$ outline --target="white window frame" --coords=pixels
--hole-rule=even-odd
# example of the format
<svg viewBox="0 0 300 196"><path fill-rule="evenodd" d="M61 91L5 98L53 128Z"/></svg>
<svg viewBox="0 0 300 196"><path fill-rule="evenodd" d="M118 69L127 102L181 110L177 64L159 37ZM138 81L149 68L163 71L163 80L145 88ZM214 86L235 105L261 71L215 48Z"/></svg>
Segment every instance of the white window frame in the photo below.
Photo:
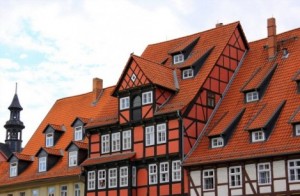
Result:
<svg viewBox="0 0 300 196"><path fill-rule="evenodd" d="M128 167L126 166L122 167L120 167L120 180L119 184L120 182L120 187L124 187L128 186Z"/></svg>
<svg viewBox="0 0 300 196"><path fill-rule="evenodd" d="M40 157L39 160L39 172L45 172L47 169L47 157Z"/></svg>
<svg viewBox="0 0 300 196"><path fill-rule="evenodd" d="M173 161L172 164L172 181L181 181L181 161L179 160L175 161Z"/></svg>
<svg viewBox="0 0 300 196"><path fill-rule="evenodd" d="M46 133L46 147L52 147L54 144L54 133Z"/></svg>
<svg viewBox="0 0 300 196"><path fill-rule="evenodd" d="M136 182L137 184L136 178L137 180L136 176L137 178L136 174L137 174L136 168L134 165L132 168L132 186L135 187L136 187Z"/></svg>
<svg viewBox="0 0 300 196"><path fill-rule="evenodd" d="M87 177L87 190L95 190L95 184L96 176L95 171L89 171Z"/></svg>
<svg viewBox="0 0 300 196"><path fill-rule="evenodd" d="M207 170L203 170L203 190L206 191L214 190L215 188L215 177L214 175L215 173L213 169L209 169ZM212 186L211 188L207 187L208 185L207 183L209 182L206 180L211 180L211 184L212 182L211 186Z"/></svg>
<svg viewBox="0 0 300 196"><path fill-rule="evenodd" d="M70 151L69 154L69 167L77 166L78 164L78 151Z"/></svg>
<svg viewBox="0 0 300 196"><path fill-rule="evenodd" d="M295 134L296 136L300 136L300 122L299 124L295 124Z"/></svg>
<svg viewBox="0 0 300 196"><path fill-rule="evenodd" d="M131 76L131 81L134 82L135 82L135 81L137 78L135 74L133 72Z"/></svg>
<svg viewBox="0 0 300 196"><path fill-rule="evenodd" d="M121 98L120 99L120 110L124 110L129 108L130 106L130 101L129 96Z"/></svg>
<svg viewBox="0 0 300 196"><path fill-rule="evenodd" d="M83 127L81 126L77 126L76 128L75 126L74 140L77 141L83 140Z"/></svg>
<svg viewBox="0 0 300 196"><path fill-rule="evenodd" d="M224 145L224 139L221 137L214 137L216 138L211 138L211 147L213 148L217 148L225 146Z"/></svg>
<svg viewBox="0 0 300 196"><path fill-rule="evenodd" d="M230 188L234 188L241 187L242 185L242 177L241 166L232 166L234 167L229 167L229 186Z"/></svg>
<svg viewBox="0 0 300 196"><path fill-rule="evenodd" d="M98 170L98 189L105 189L106 187L106 170Z"/></svg>
<svg viewBox="0 0 300 196"><path fill-rule="evenodd" d="M80 185L81 184L78 183L74 184L74 196L80 196L81 188L80 190Z"/></svg>
<svg viewBox="0 0 300 196"><path fill-rule="evenodd" d="M300 159L295 159L297 160L289 160L288 163L288 172L289 182L300 182ZM291 178L294 176L294 179ZM292 164L294 165L291 165ZM293 173L295 174L292 174Z"/></svg>
<svg viewBox="0 0 300 196"><path fill-rule="evenodd" d="M176 54L178 55L174 55L173 58L173 64L176 64L184 62L184 55L182 54Z"/></svg>
<svg viewBox="0 0 300 196"><path fill-rule="evenodd" d="M122 139L122 146L123 150L126 150L131 149L131 130L126 130L128 131L123 131L122 136L123 136Z"/></svg>
<svg viewBox="0 0 300 196"><path fill-rule="evenodd" d="M260 185L264 185L271 184L271 168L270 163L260 163L257 165L257 169L258 183Z"/></svg>
<svg viewBox="0 0 300 196"><path fill-rule="evenodd" d="M149 104L153 102L153 95L152 91L150 91L142 93L142 105L144 105Z"/></svg>
<svg viewBox="0 0 300 196"><path fill-rule="evenodd" d="M252 102L259 100L259 92L257 91L250 91L252 92L247 92L246 95L246 101L247 103Z"/></svg>
<svg viewBox="0 0 300 196"><path fill-rule="evenodd" d="M144 145L149 146L155 145L154 144L154 140L155 142L154 135L155 131L154 130L154 126L147 126L145 129L145 140L146 144Z"/></svg>
<svg viewBox="0 0 300 196"><path fill-rule="evenodd" d="M107 153L111 152L110 151L110 135L108 134L104 134L106 135L102 135L101 138L101 152L102 154Z"/></svg>
<svg viewBox="0 0 300 196"><path fill-rule="evenodd" d="M33 190L32 191L32 196L39 196L39 190L35 189Z"/></svg>
<svg viewBox="0 0 300 196"><path fill-rule="evenodd" d="M67 196L68 189L67 185L62 185L60 191L60 193L61 191L60 196ZM64 188L65 188L65 189L64 190Z"/></svg>
<svg viewBox="0 0 300 196"><path fill-rule="evenodd" d="M112 133L112 142L111 140L112 146L112 152L115 152L120 151L120 142L121 138L120 136L120 132L115 132L117 133Z"/></svg>
<svg viewBox="0 0 300 196"><path fill-rule="evenodd" d="M161 163L160 164L160 183L164 183L169 182L169 163L167 162L163 162Z"/></svg>
<svg viewBox="0 0 300 196"><path fill-rule="evenodd" d="M109 179L109 188L113 188L117 187L117 168L112 168L108 170L109 176L108 175Z"/></svg>
<svg viewBox="0 0 300 196"><path fill-rule="evenodd" d="M155 127L157 127L157 144L167 143L166 142L166 136L167 138L166 131L166 123L161 123L163 124L159 124Z"/></svg>
<svg viewBox="0 0 300 196"><path fill-rule="evenodd" d="M182 72L182 78L185 79L191 78L194 77L194 70L191 68L187 69L184 69Z"/></svg>
<svg viewBox="0 0 300 196"><path fill-rule="evenodd" d="M55 187L49 187L48 190L48 196L54 196L55 194Z"/></svg>
<svg viewBox="0 0 300 196"><path fill-rule="evenodd" d="M260 142L265 141L265 135L264 131L260 130L258 131L254 131L251 133L252 137L252 142Z"/></svg>
<svg viewBox="0 0 300 196"><path fill-rule="evenodd" d="M10 163L10 177L16 177L18 174L18 162L14 162Z"/></svg>
<svg viewBox="0 0 300 196"><path fill-rule="evenodd" d="M149 183L150 185L155 184L157 184L157 165L155 164L149 164L148 168L149 178Z"/></svg>

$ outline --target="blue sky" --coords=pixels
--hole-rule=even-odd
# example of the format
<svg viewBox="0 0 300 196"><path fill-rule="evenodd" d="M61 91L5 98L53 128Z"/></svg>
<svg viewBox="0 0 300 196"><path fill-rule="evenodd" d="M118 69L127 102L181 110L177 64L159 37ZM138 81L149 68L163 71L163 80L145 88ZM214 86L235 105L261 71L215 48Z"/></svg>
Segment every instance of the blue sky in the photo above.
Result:
<svg viewBox="0 0 300 196"><path fill-rule="evenodd" d="M15 90L15 83L18 82L18 93L21 104L24 109L21 113L21 118L26 127L23 132L23 146L25 145L56 100L65 97L85 93L92 90L92 78L97 77L104 79L104 87L114 85L117 81L129 56L133 52L139 56L148 44L164 41L213 28L218 21L227 24L236 21L240 21L249 42L266 37L267 33L266 24L267 18L276 17L278 33L300 27L299 15L300 9L300 2L296 0L247 0L243 1L235 0L153 0L149 1L139 0L115 0L107 1L91 0L87 1L79 0L29 0L25 1L19 0L0 0L0 136L0 143L5 141L5 130L3 126L10 116L7 108L11 103Z"/></svg>

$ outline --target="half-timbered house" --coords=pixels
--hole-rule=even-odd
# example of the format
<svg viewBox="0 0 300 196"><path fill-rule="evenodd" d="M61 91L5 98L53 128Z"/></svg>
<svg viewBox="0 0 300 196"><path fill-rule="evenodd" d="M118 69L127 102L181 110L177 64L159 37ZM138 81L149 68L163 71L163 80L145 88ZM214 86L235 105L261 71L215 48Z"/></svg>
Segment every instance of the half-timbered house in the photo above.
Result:
<svg viewBox="0 0 300 196"><path fill-rule="evenodd" d="M276 24L274 18L269 18L268 23L268 38L249 43L249 50L244 61L224 98L199 138L195 146L184 162L184 166L189 170L190 181L189 185L190 189L189 193L194 196L199 195L209 196L216 195L299 195L300 191L300 98L299 92L300 70L300 29L296 29L276 35Z"/></svg>
<svg viewBox="0 0 300 196"><path fill-rule="evenodd" d="M184 37L147 46L141 56L131 55L109 99L105 109L87 123L85 128L88 134L89 144L89 152L88 159L82 163L86 176L86 184L85 191L87 196L122 195L185 195L189 193L189 181L187 171L181 167L183 157L190 151L226 89L237 69L242 62L248 47L243 31L239 22L226 25L218 24L216 28Z"/></svg>

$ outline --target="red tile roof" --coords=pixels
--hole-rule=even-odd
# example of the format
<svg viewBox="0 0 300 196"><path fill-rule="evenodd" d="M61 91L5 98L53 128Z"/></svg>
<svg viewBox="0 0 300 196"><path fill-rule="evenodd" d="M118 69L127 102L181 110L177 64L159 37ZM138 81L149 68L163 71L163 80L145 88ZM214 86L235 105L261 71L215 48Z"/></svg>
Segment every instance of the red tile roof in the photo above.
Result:
<svg viewBox="0 0 300 196"><path fill-rule="evenodd" d="M219 120L221 115L228 111L239 109L246 108L244 113L236 128L225 146L220 148L210 148L210 141L207 135L207 130L201 135L193 149L184 162L184 165L210 164L220 162L244 159L251 159L257 157L273 156L282 154L299 153L300 149L300 137L294 137L292 124L290 122L291 117L299 106L300 101L300 97L295 88L295 83L290 80L299 69L300 55L300 39L295 39L283 45L290 51L288 58L282 58L282 52L279 51L276 58L272 61L271 65L278 64L269 84L266 89L265 93L258 102L245 103L244 93L240 91L245 83L251 78L252 73L259 67L265 64L269 64L268 53L264 46L268 39L264 39L250 43L250 49L239 71L216 113L209 124L214 124ZM257 114L257 110L266 104L265 109L263 109L262 114L265 113L267 116L260 115L251 123L249 128L257 128L265 125L269 118L274 112L286 99L286 101L279 115L274 127L266 141L262 142L251 143L249 132L245 130L252 118ZM277 37L279 41L292 37L300 37L300 29L296 29L291 31L280 34Z"/></svg>
<svg viewBox="0 0 300 196"><path fill-rule="evenodd" d="M83 149L88 150L88 144L84 142L75 141L71 142L76 145L79 149Z"/></svg>
<svg viewBox="0 0 300 196"><path fill-rule="evenodd" d="M291 116L290 123L300 123L300 105L295 111L293 115Z"/></svg>
<svg viewBox="0 0 300 196"><path fill-rule="evenodd" d="M134 157L135 156L135 152L128 152L124 153L118 153L110 155L104 155L100 157L93 158L89 158L84 161L81 165L82 166L87 166L101 164L105 163L118 161L130 159Z"/></svg>
<svg viewBox="0 0 300 196"><path fill-rule="evenodd" d="M23 154L15 152L15 153L12 154L19 160L27 161L31 161L30 162L34 161L34 156L28 155Z"/></svg>
<svg viewBox="0 0 300 196"><path fill-rule="evenodd" d="M167 53L171 54L183 52L187 47L197 42L198 41L200 37L191 37L187 39L182 41L183 42L179 42L177 46L174 46L176 47L172 49Z"/></svg>
<svg viewBox="0 0 300 196"><path fill-rule="evenodd" d="M56 149L43 147L37 152L36 156L38 156L38 155L42 150L46 152L47 154L57 156L63 156L63 150L59 149Z"/></svg>

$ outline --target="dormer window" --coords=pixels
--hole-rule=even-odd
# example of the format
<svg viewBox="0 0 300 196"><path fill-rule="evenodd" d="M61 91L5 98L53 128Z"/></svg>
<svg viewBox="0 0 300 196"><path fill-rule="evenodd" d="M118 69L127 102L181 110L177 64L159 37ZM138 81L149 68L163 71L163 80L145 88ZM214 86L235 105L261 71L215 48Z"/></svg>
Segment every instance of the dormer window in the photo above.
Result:
<svg viewBox="0 0 300 196"><path fill-rule="evenodd" d="M185 79L191 78L194 77L194 72L192 68L188 68L190 69L186 69L182 71L182 78Z"/></svg>
<svg viewBox="0 0 300 196"><path fill-rule="evenodd" d="M83 134L82 126L78 126L76 127L75 128L75 139L74 137L75 141L77 141L84 139L82 138Z"/></svg>
<svg viewBox="0 0 300 196"><path fill-rule="evenodd" d="M223 147L224 145L224 139L221 137L216 137L211 139L211 144L212 148L214 148Z"/></svg>
<svg viewBox="0 0 300 196"><path fill-rule="evenodd" d="M124 98L120 98L120 110L128 109L129 107L129 97L122 97Z"/></svg>
<svg viewBox="0 0 300 196"><path fill-rule="evenodd" d="M296 136L300 136L300 123L298 124L296 124L294 125L295 133Z"/></svg>
<svg viewBox="0 0 300 196"><path fill-rule="evenodd" d="M251 135L252 135L252 142L260 142L265 140L265 135L264 131L260 130L261 131L253 131Z"/></svg>
<svg viewBox="0 0 300 196"><path fill-rule="evenodd" d="M207 94L207 106L213 108L215 107L215 93L208 91Z"/></svg>
<svg viewBox="0 0 300 196"><path fill-rule="evenodd" d="M142 104L144 105L152 103L152 91L147 91L149 92L142 93Z"/></svg>
<svg viewBox="0 0 300 196"><path fill-rule="evenodd" d="M249 102L253 102L259 100L259 95L258 91L250 91L252 92L247 92L246 95L246 102L248 103Z"/></svg>
<svg viewBox="0 0 300 196"><path fill-rule="evenodd" d="M54 138L53 135L55 134L51 133L47 133L49 134L46 134L46 147L52 147L54 142Z"/></svg>
<svg viewBox="0 0 300 196"><path fill-rule="evenodd" d="M178 55L174 55L173 58L173 63L175 64L182 63L184 60L184 55L182 54L176 54Z"/></svg>
<svg viewBox="0 0 300 196"><path fill-rule="evenodd" d="M12 162L14 163L10 163L10 177L14 177L17 176L17 172L18 164L17 162Z"/></svg>
<svg viewBox="0 0 300 196"><path fill-rule="evenodd" d="M77 166L78 165L77 162L78 151L72 151L70 152L69 153L69 166L72 167L73 166Z"/></svg>
<svg viewBox="0 0 300 196"><path fill-rule="evenodd" d="M47 158L48 157L40 157L39 160L39 172L45 172L47 168L46 166L47 164L47 160L46 162Z"/></svg>

